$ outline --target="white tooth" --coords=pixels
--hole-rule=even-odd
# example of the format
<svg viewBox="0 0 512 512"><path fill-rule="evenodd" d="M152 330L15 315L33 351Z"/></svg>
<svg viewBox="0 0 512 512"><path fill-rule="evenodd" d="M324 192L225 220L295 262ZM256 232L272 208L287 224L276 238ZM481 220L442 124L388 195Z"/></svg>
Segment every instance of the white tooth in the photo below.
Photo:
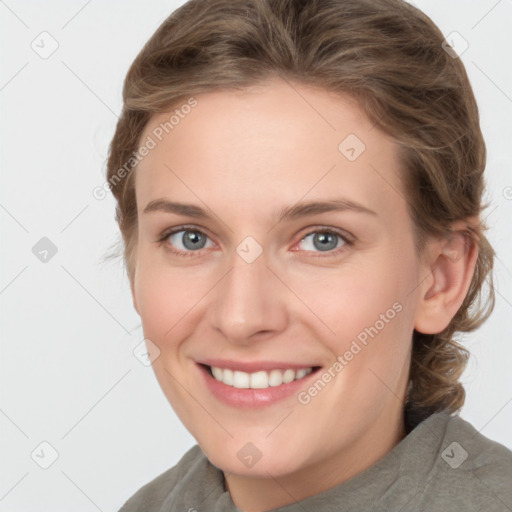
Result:
<svg viewBox="0 0 512 512"><path fill-rule="evenodd" d="M310 374L314 370L311 368L304 368L297 370L290 369L284 370L273 369L269 372L265 371L260 371L250 374L246 372L230 370L212 366L211 371L215 379L227 385L242 389L252 388L253 389L265 389L270 386L274 387L282 384L291 382L294 380L301 379Z"/></svg>
<svg viewBox="0 0 512 512"><path fill-rule="evenodd" d="M233 386L234 379L233 375L233 371L230 369L224 369L223 372L223 383L227 385Z"/></svg>
<svg viewBox="0 0 512 512"><path fill-rule="evenodd" d="M217 367L211 367L212 373L215 379L219 381L222 381L223 379L223 371L221 368Z"/></svg>
<svg viewBox="0 0 512 512"><path fill-rule="evenodd" d="M287 383L292 382L295 378L295 371L292 369L287 369L283 374L283 383Z"/></svg>
<svg viewBox="0 0 512 512"><path fill-rule="evenodd" d="M250 374L250 387L254 389L259 389L268 388L269 382L268 373L265 371L258 371Z"/></svg>
<svg viewBox="0 0 512 512"><path fill-rule="evenodd" d="M249 388L250 386L250 376L248 373L239 371L234 371L233 380L233 386L240 389L245 388Z"/></svg>
<svg viewBox="0 0 512 512"><path fill-rule="evenodd" d="M297 380L302 378L306 376L307 374L307 370L305 369L301 369L296 372L296 374L295 379Z"/></svg>
<svg viewBox="0 0 512 512"><path fill-rule="evenodd" d="M283 382L283 372L280 370L272 370L269 375L268 378L268 382L269 386L280 386Z"/></svg>

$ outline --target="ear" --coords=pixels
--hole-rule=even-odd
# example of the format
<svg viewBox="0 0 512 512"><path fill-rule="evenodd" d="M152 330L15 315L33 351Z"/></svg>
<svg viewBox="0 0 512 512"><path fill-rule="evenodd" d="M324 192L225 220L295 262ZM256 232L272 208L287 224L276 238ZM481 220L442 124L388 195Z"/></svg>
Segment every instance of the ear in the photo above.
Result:
<svg viewBox="0 0 512 512"><path fill-rule="evenodd" d="M467 232L467 223L456 222L452 227L452 233L448 238L437 240L432 244L430 256L429 275L421 284L419 301L416 312L414 327L417 331L426 334L434 334L442 332L449 324L457 312L465 298L469 289L474 272L478 256L478 247L477 240Z"/></svg>

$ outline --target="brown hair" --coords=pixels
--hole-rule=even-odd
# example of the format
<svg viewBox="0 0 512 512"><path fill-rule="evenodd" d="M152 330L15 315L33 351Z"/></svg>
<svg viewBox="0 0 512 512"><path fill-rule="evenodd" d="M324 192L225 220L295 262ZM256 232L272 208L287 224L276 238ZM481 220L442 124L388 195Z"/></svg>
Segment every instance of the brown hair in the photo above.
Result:
<svg viewBox="0 0 512 512"><path fill-rule="evenodd" d="M107 180L117 202L116 217L124 242L124 258L129 278L133 279L137 238L137 207L133 181L141 135L152 114L166 112L195 95L215 90L240 89L277 77L345 94L355 98L374 124L396 140L400 147L401 174L410 215L415 224L417 253L422 256L427 236L448 236L451 222L476 216L479 225L467 228L467 237L478 244L479 254L473 278L465 300L447 328L437 335L413 332L413 348L406 408L419 418L441 410L455 412L462 407L466 395L459 380L470 353L454 339L455 333L473 331L491 314L495 302L492 272L495 253L483 233L488 228L481 219L484 169L486 150L479 124L478 108L464 67L460 59L442 47L444 36L427 15L401 0L190 0L171 14L145 44L128 71L123 88L123 109L110 148L107 167ZM487 300L482 299L486 279L489 285Z"/></svg>

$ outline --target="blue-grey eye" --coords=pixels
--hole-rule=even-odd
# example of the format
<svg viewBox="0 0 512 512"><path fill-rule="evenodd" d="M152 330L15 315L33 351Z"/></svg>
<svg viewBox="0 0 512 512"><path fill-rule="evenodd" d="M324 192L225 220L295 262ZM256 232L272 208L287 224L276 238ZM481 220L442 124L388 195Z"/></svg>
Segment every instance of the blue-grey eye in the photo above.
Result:
<svg viewBox="0 0 512 512"><path fill-rule="evenodd" d="M325 231L317 231L311 233L302 239L301 242L306 242L307 245L306 250L313 250L315 249L322 252L329 251L337 248L346 243L339 234L333 232ZM338 245L338 243L341 239L342 244ZM309 242L306 241L311 238Z"/></svg>
<svg viewBox="0 0 512 512"><path fill-rule="evenodd" d="M199 250L204 248L207 241L208 237L199 231L188 229L183 229L168 236L168 238L171 244L179 250Z"/></svg>

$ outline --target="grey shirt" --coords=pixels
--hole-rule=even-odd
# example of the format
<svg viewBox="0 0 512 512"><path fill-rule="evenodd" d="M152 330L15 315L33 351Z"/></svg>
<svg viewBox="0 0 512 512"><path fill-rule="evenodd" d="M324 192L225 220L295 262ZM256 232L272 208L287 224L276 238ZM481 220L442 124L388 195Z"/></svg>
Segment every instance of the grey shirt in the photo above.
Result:
<svg viewBox="0 0 512 512"><path fill-rule="evenodd" d="M334 488L289 505L274 509L275 512L370 512L392 511L397 512L458 512L512 512L512 451L479 433L472 425L458 416L441 412L433 414L420 423L387 454L369 468ZM126 502L119 512L240 512L224 489L224 479L222 471L211 464L199 447L195 444L176 465L142 487Z"/></svg>

